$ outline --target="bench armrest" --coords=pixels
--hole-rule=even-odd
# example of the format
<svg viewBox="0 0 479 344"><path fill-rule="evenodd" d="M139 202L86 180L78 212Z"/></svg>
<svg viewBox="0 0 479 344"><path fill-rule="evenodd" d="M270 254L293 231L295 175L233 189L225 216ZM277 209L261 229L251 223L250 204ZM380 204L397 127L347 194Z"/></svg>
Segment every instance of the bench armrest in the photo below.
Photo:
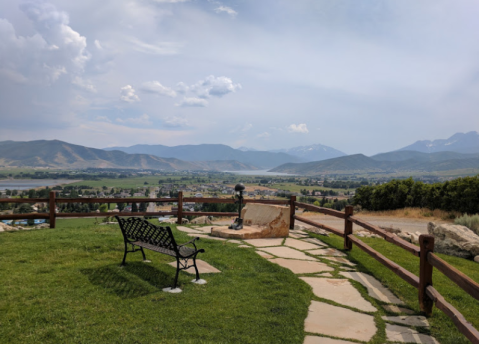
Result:
<svg viewBox="0 0 479 344"><path fill-rule="evenodd" d="M188 245L188 244L192 244L195 248L196 251L197 249L197 248L194 242L196 242L194 241L201 239L198 237L196 237L191 240L187 242L180 245L178 245L178 247L182 247Z"/></svg>

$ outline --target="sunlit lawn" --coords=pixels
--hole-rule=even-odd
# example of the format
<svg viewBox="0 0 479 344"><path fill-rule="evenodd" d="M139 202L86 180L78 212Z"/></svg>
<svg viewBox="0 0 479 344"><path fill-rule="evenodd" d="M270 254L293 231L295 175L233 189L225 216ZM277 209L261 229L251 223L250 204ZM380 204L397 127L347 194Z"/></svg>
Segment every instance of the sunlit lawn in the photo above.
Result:
<svg viewBox="0 0 479 344"><path fill-rule="evenodd" d="M93 225L94 219L57 220L57 229L49 229L0 233L2 252L0 256L0 337L2 343L227 343L302 343L304 337L303 326L311 296L310 288L289 271L267 261L256 254L253 249L239 248L234 244L200 239L199 246L207 251L199 257L223 272L216 274L204 274L200 276L209 282L205 285L191 284L192 276L181 271L179 281L183 292L179 294L164 293L162 289L171 285L176 270L165 263L172 261L171 257L147 251L147 256L153 263L142 263L140 253L129 254L125 268L119 267L123 253L123 242L119 228L114 225L107 226ZM175 229L174 233L179 242L189 241L189 237Z"/></svg>

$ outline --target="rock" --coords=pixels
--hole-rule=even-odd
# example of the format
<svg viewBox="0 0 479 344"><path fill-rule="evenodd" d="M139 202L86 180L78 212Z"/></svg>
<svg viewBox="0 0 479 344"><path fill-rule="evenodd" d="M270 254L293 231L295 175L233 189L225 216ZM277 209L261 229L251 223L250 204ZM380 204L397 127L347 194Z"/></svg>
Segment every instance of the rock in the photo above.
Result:
<svg viewBox="0 0 479 344"><path fill-rule="evenodd" d="M428 227L428 234L435 236L435 246L434 250L439 253L465 258L472 258L479 255L479 236L477 235L471 230L464 226L447 224L436 224L432 222L429 222Z"/></svg>
<svg viewBox="0 0 479 344"><path fill-rule="evenodd" d="M410 235L411 239L411 243L415 244L419 244L419 236L417 234L413 233L407 233Z"/></svg>
<svg viewBox="0 0 479 344"><path fill-rule="evenodd" d="M474 257L474 261L479 263L479 255Z"/></svg>
<svg viewBox="0 0 479 344"><path fill-rule="evenodd" d="M396 233L397 236L406 241L410 242L412 241L411 236L408 232L403 232L399 231L401 232Z"/></svg>
<svg viewBox="0 0 479 344"><path fill-rule="evenodd" d="M325 236L329 236L329 232L326 231L322 229L317 228L313 228L313 227L311 228L307 228L305 229L306 231L314 233L320 235Z"/></svg>
<svg viewBox="0 0 479 344"><path fill-rule="evenodd" d="M390 233L397 234L401 232L401 229L390 227L382 226L378 226L385 231Z"/></svg>
<svg viewBox="0 0 479 344"><path fill-rule="evenodd" d="M294 226L294 230L305 230L306 228L305 226L301 225L297 225L295 224Z"/></svg>
<svg viewBox="0 0 479 344"><path fill-rule="evenodd" d="M191 221L192 224L212 224L212 221L206 216L201 216L196 218Z"/></svg>
<svg viewBox="0 0 479 344"><path fill-rule="evenodd" d="M10 226L2 222L0 222L0 231L13 231L18 230L18 228Z"/></svg>

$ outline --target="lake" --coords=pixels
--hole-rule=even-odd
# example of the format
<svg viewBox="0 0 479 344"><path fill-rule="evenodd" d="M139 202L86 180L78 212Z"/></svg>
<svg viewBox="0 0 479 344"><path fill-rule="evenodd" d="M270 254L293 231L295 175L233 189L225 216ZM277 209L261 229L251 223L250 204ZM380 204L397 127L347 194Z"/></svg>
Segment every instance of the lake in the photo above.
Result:
<svg viewBox="0 0 479 344"><path fill-rule="evenodd" d="M41 187L52 186L62 184L67 184L77 182L77 180L59 179L10 179L6 180L0 180L0 191L3 191L7 189L12 190L25 190L37 188Z"/></svg>

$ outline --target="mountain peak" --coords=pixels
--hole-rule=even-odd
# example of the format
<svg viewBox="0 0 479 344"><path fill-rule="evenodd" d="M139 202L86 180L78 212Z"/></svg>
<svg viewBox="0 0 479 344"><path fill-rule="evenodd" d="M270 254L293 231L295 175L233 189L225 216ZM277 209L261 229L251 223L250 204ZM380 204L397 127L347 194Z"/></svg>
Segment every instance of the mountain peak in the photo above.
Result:
<svg viewBox="0 0 479 344"><path fill-rule="evenodd" d="M427 140L421 140L403 148L399 149L399 151L416 151L426 153L432 153L445 151L449 151L467 154L479 153L479 133L476 131L471 131L466 133L456 133L447 139Z"/></svg>

